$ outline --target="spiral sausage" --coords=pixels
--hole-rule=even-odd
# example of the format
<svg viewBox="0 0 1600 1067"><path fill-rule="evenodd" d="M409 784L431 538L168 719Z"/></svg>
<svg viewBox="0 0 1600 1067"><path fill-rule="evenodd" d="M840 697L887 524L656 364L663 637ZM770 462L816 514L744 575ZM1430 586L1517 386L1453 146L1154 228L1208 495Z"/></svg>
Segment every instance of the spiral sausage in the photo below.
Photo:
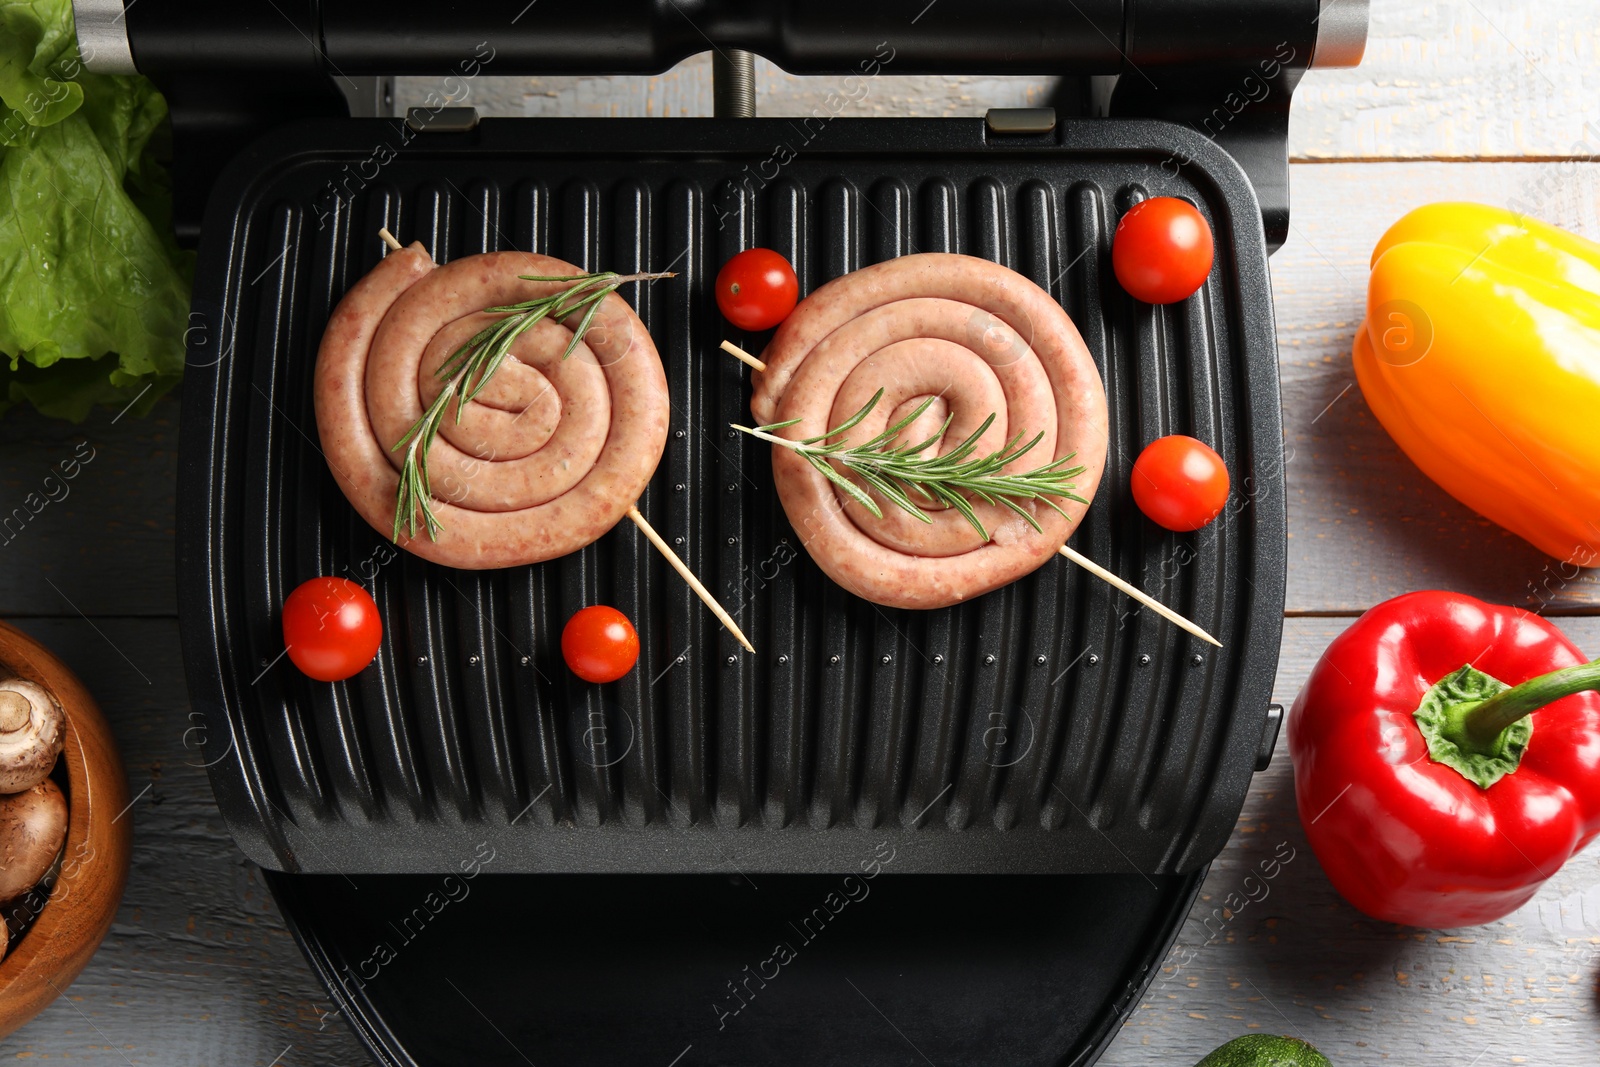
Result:
<svg viewBox="0 0 1600 1067"><path fill-rule="evenodd" d="M611 528L637 500L662 458L670 414L665 373L645 326L620 297L608 294L582 342L563 360L571 331L545 319L518 338L506 360L457 424L454 402L427 457L441 531L399 539L403 548L434 562L472 570L540 562L587 546ZM387 536L392 532L403 452L392 449L442 389L437 367L494 317L481 310L549 295L563 283L524 281L518 275L561 275L582 273L566 262L520 251L474 255L437 268L419 243L392 253L352 288L332 314L319 351L313 392L323 453L341 490L367 522Z"/></svg>
<svg viewBox="0 0 1600 1067"><path fill-rule="evenodd" d="M941 455L963 441L992 413L996 418L973 455L990 455L1018 433L1045 435L1035 448L1006 467L1007 473L1022 473L1069 454L1086 470L1073 479L1076 495L1091 500L1104 466L1108 437L1106 401L1098 370L1070 318L1043 289L1007 268L976 258L951 254L917 254L868 267L825 284L797 307L762 354L768 368L757 375L751 408L759 423L801 420L781 433L793 441L822 434L859 411L880 387L885 395L869 417L842 440L862 442L904 417L929 396L936 402L900 439L900 444L922 441L949 415L953 423L937 447ZM973 504L992 540L984 538L955 510L926 510L932 526L880 500L881 520L837 488L789 448L773 447L775 482L789 520L820 567L846 590L885 606L926 609L955 604L1021 578L1052 558L1081 518L1086 505L1059 500L1067 518L1038 502L1022 503L1043 530L1039 533L1003 505Z"/></svg>

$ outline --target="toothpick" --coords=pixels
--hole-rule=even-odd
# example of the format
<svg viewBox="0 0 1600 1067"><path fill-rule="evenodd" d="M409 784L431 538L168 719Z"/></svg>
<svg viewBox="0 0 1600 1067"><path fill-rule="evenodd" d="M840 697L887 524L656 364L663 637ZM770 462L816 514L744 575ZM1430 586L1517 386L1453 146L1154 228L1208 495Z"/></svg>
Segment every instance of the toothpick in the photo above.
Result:
<svg viewBox="0 0 1600 1067"><path fill-rule="evenodd" d="M394 251L401 250L403 247L396 237L385 227L379 229L379 235L390 249Z"/></svg>
<svg viewBox="0 0 1600 1067"><path fill-rule="evenodd" d="M722 350L758 371L766 371L767 367L766 363L725 339L720 346Z"/></svg>
<svg viewBox="0 0 1600 1067"><path fill-rule="evenodd" d="M1096 576L1191 634L1219 648L1223 647L1222 643L1194 623L1168 608L1140 590L1076 551L1066 544L1058 550L1063 555Z"/></svg>
<svg viewBox="0 0 1600 1067"><path fill-rule="evenodd" d="M738 641L748 652L755 653L754 648L739 627L683 561L649 523L635 506L630 506L626 514L640 529L648 540L658 549L670 564L712 612L719 621Z"/></svg>

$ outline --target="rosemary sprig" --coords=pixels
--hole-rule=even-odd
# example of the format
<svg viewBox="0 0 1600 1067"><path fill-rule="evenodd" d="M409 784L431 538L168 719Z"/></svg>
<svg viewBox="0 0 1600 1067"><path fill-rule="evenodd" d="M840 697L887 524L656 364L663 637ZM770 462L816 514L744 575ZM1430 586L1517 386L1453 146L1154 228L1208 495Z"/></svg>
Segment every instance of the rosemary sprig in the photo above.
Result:
<svg viewBox="0 0 1600 1067"><path fill-rule="evenodd" d="M674 277L672 272L620 275L612 271L572 275L518 277L532 282L572 282L567 288L524 302L484 309L486 313L506 315L477 333L441 364L435 373L445 384L417 422L393 445L391 451L407 450L401 468L392 539L398 542L403 527L409 537L416 537L419 513L430 540L444 527L433 510L427 456L443 424L452 400L456 405L455 419L459 425L466 404L476 398L505 360L517 337L546 317L559 322L580 311L584 312L561 359L568 358L587 332L604 298L625 283Z"/></svg>
<svg viewBox="0 0 1600 1067"><path fill-rule="evenodd" d="M1041 432L1025 443L1020 432L1001 449L983 458L969 458L996 417L992 412L975 432L943 456L923 456L947 431L954 416L948 416L932 435L917 444L889 448L890 443L927 410L935 398L929 397L909 415L866 442L851 447L843 443L823 444L860 424L884 396L881 388L862 409L826 434L796 441L772 433L802 421L798 419L751 428L734 424L732 428L799 454L826 478L880 519L883 515L875 500L838 468L844 468L881 496L925 523L932 523L912 494L928 504L953 506L987 541L991 538L973 509L971 498L1007 507L1040 532L1038 521L1017 501L1038 500L1065 516L1052 497L1089 503L1073 493L1070 479L1084 472L1084 466L1066 467L1073 453L1021 474L1002 474L1005 467L1034 448L1044 436Z"/></svg>

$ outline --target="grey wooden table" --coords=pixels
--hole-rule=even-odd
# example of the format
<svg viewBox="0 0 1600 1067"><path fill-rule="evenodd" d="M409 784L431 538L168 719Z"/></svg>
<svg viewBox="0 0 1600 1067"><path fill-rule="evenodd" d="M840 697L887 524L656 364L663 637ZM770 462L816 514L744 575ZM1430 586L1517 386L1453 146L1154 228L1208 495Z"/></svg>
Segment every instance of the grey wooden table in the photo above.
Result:
<svg viewBox="0 0 1600 1067"><path fill-rule="evenodd" d="M1368 253L1382 230L1412 205L1447 198L1512 204L1600 239L1600 126L1600 26L1592 0L1373 1L1373 37L1362 69L1310 74L1298 94L1292 131L1294 218L1289 244L1273 258L1287 442L1291 566L1277 699L1289 704L1325 644L1368 605L1412 588L1442 587L1542 609L1592 654L1600 651L1600 571L1562 582L1551 561L1446 497L1399 454L1355 390L1347 352L1362 311ZM101 1065L342 1065L368 1062L300 958L256 871L241 858L221 823L193 745L178 648L172 550L178 406L167 400L145 421L99 414L77 428L14 413L0 421L0 512L7 512L85 440L95 451L65 499L51 503L0 551L0 613L51 645L83 677L110 715L136 795L133 875L110 937L68 994L0 1046L0 1054ZM1233 838L1216 863L1171 960L1105 1056L1107 1067L1189 1064L1224 1039L1253 1029L1303 1035L1343 1067L1391 1062L1409 1067L1591 1066L1600 1062L1600 849L1573 860L1525 909L1490 927L1437 932L1373 923L1334 895L1299 831L1288 759L1281 746L1273 768L1257 777ZM484 111L515 114L705 114L711 106L706 63L697 60L657 79L477 79L459 87ZM963 114L1049 99L1048 80L885 77L848 109L865 114ZM831 86L763 68L758 104L765 114L808 114ZM1221 905L1261 860L1286 846L1295 853L1263 898L1232 914ZM398 102L421 103L430 83L403 79ZM937 1061L937 1035L917 1035L917 1044Z"/></svg>

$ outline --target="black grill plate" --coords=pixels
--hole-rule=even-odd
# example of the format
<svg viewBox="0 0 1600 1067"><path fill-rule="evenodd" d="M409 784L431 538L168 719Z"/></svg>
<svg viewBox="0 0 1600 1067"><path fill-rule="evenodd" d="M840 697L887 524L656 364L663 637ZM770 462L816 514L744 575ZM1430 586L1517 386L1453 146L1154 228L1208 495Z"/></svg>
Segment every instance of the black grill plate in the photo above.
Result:
<svg viewBox="0 0 1600 1067"><path fill-rule="evenodd" d="M882 840L899 849L901 872L1190 872L1206 864L1230 833L1252 772L1276 663L1284 598L1285 524L1276 352L1260 210L1233 160L1191 130L1157 122L1068 120L1044 137L992 137L980 120L835 120L824 125L767 120L488 120L469 133L406 135L394 121L336 121L291 125L237 158L214 192L201 249L184 401L179 529L180 602L190 687L220 808L249 858L274 869L313 872L448 872L471 843L490 842L499 872L848 872ZM1219 635L1222 652L1189 637L1062 561L972 603L924 614L881 609L836 588L800 550L773 492L767 447L725 431L749 415L746 371L715 348L724 336L758 350L764 341L727 330L709 294L716 267L747 244L773 246L795 262L804 292L858 266L913 251L958 251L1003 262L1051 290L1076 320L1106 379L1113 437L1104 483L1073 544ZM676 412L665 458L640 507L736 615L760 653L746 656L630 526L563 560L497 572L452 572L393 550L343 500L317 448L310 385L320 331L339 296L379 258L383 224L443 260L502 247L548 252L590 269L677 269L679 278L630 295L662 351ZM1201 296L1162 310L1136 305L1110 280L1110 228L1134 196L1185 195L1214 222L1219 262ZM374 592L387 628L377 662L350 683L312 684L283 660L278 614L288 590L318 573L358 577ZM1140 445L1173 431L1215 443L1233 474L1235 496L1223 518L1196 535L1168 535L1140 517L1125 487ZM557 636L569 614L594 601L616 605L639 624L640 666L610 687L581 684L562 667Z"/></svg>

